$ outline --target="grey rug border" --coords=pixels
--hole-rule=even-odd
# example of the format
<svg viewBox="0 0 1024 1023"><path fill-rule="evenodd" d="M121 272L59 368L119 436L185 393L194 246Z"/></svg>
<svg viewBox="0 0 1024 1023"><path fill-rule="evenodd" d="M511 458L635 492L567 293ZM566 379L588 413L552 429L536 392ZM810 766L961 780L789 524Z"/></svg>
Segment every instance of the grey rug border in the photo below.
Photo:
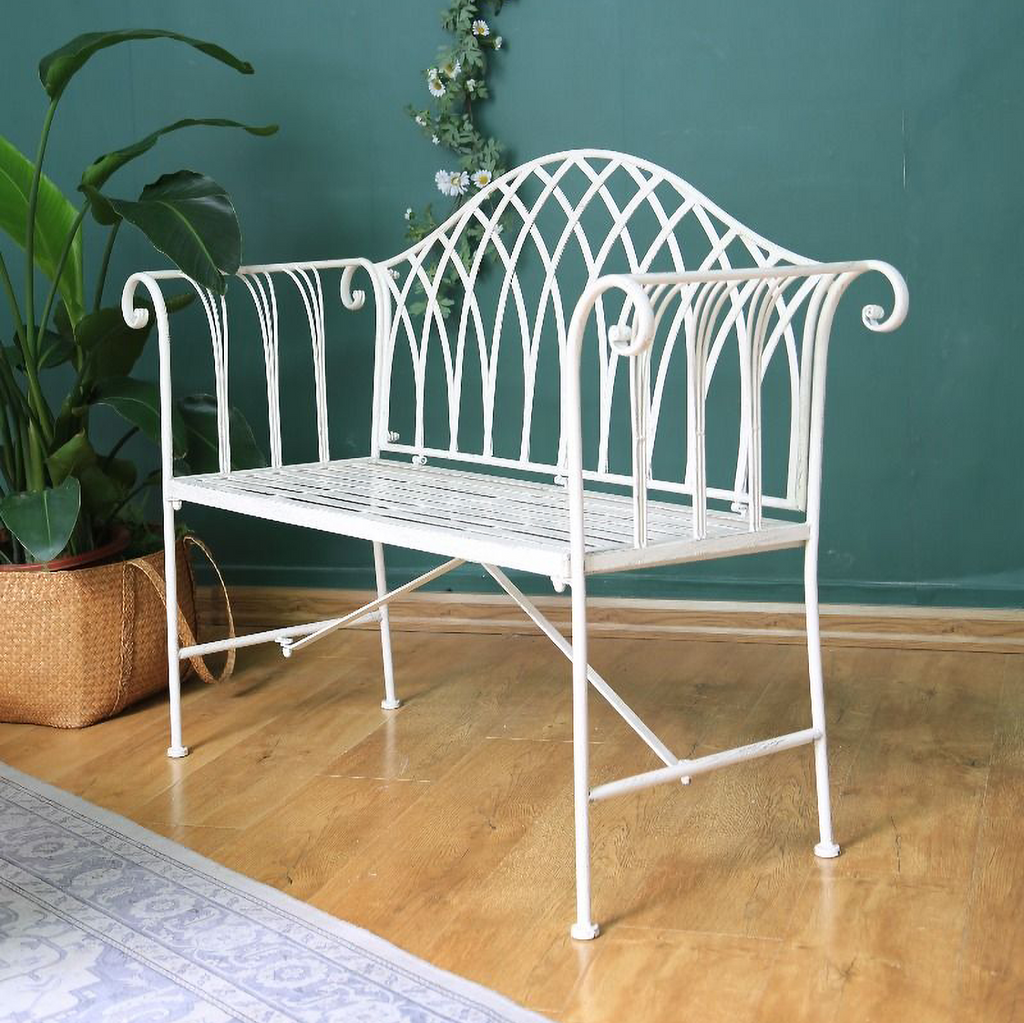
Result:
<svg viewBox="0 0 1024 1023"><path fill-rule="evenodd" d="M436 966L391 943L370 931L340 919L271 886L257 881L212 860L123 816L23 772L0 760L0 775L21 786L72 811L93 819L132 840L160 852L171 859L232 887L249 897L263 901L275 909L389 961L415 975L425 983L447 989L460 998L507 1017L508 1023L550 1023L549 1019L521 1006L505 996L482 985Z"/></svg>

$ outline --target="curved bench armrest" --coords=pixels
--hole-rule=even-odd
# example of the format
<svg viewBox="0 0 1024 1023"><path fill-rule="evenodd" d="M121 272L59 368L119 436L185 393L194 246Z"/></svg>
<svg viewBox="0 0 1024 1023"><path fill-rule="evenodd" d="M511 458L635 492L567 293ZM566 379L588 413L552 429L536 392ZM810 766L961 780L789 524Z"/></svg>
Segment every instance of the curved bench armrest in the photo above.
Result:
<svg viewBox="0 0 1024 1023"><path fill-rule="evenodd" d="M322 271L340 271L339 299L347 310L358 310L365 304L366 292L352 287L355 276L360 270L368 275L375 300L377 358L375 362L374 397L375 413L379 397L379 353L388 328L391 307L385 275L387 271L365 257L341 259L251 265L240 267L233 276L241 280L254 303L263 344L266 373L271 465L282 465L280 410L278 388L278 314L274 275L288 277L297 289L307 316L313 353L318 449L319 461L329 460L327 417L324 290L320 275ZM124 284L120 306L125 321L132 329L142 329L150 323L151 308L136 305L136 295L140 285L148 294L158 333L162 471L165 479L171 479L173 463L172 422L173 414L169 319L162 288L164 281L182 281L194 290L207 319L212 347L216 392L219 464L222 475L231 471L230 406L228 400L228 311L225 297L209 290L178 269L134 272Z"/></svg>
<svg viewBox="0 0 1024 1023"><path fill-rule="evenodd" d="M584 529L580 362L585 329L595 307L606 293L618 291L625 297L617 323L607 328L607 342L611 351L630 360L632 385L638 395L645 391L648 355L664 310L675 297L693 313L694 327L686 336L695 378L690 383L690 400L695 407L696 432L692 498L694 539L704 539L707 513L707 485L703 438L704 368L710 338L724 307L738 328L742 323L741 362L749 380L759 380L762 334L773 312L781 316L784 292L802 279L801 294L807 305L805 330L812 356L804 409L810 426L808 488L809 507L816 508L820 492L820 462L826 356L832 320L840 298L856 277L875 271L889 280L894 302L888 316L880 305L870 304L862 308L862 323L873 332L890 332L902 325L910 305L906 283L897 269L884 261L869 260L825 263L798 263L746 268L607 275L593 279L578 300L570 322L562 367L562 435L565 441L566 473L569 496L572 565L582 576L585 551ZM633 487L636 547L646 546L646 499L649 458L646 446L645 401L634 401ZM748 451L757 451L751 458L750 481L751 529L761 527L760 466L754 433L753 399L748 397L750 408L745 410ZM757 393L760 384L746 387L749 393Z"/></svg>

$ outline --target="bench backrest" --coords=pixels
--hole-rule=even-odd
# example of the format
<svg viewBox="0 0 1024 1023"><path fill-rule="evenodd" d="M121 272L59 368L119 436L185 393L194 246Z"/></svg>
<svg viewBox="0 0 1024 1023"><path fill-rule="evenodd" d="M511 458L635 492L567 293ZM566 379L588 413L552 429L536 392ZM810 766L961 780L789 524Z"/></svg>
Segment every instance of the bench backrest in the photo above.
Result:
<svg viewBox="0 0 1024 1023"><path fill-rule="evenodd" d="M613 152L589 150L562 153L531 161L492 181L423 241L383 264L392 303L387 330L377 355L374 432L380 451L559 475L566 453L560 413L559 375L572 309L586 285L604 274L765 267L809 262L745 228L677 176L648 162ZM609 341L609 328L628 319L630 308L621 295L599 298L583 353L585 478L608 483L630 484L637 422L644 423L650 489L692 495L697 424L706 424L708 498L747 504L749 402L739 398L748 385L739 369L739 354L753 327L748 314L764 294L731 292L704 355L702 395L694 393L693 339L699 328L700 305L683 289L659 312L659 329L648 357L632 368ZM803 280L768 310L758 387L763 416L762 504L804 510L812 366L802 357L801 320L814 283Z"/></svg>

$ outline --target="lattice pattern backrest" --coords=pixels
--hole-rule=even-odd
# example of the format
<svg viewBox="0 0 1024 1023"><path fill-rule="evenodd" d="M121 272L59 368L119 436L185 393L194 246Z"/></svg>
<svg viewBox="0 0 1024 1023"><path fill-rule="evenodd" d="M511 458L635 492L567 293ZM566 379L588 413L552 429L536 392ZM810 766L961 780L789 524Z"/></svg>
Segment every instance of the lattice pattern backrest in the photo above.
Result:
<svg viewBox="0 0 1024 1023"><path fill-rule="evenodd" d="M807 262L749 231L676 176L643 160L604 151L578 151L534 160L493 181L428 238L386 263L394 312L379 374L378 432L384 450L557 472L564 458L564 441L550 425L559 421L557 380L569 319L585 284L606 273L697 270ZM697 413L688 388L696 312L684 293L673 310L663 301L659 334L640 379L630 381L607 337L610 325L627 320L630 309L605 296L597 304L583 369L593 398L586 402L584 430L593 439L587 465L589 478L625 483L631 468L621 465L620 419L644 419L652 488L690 494ZM775 327L766 331L761 373L764 379L776 350L784 351L786 442L778 494L765 503L799 507L799 475L806 448L806 424L799 415L801 389L810 385L801 369L795 307L784 298L771 308ZM737 355L750 332L741 294L729 293L726 316L703 357L704 399L731 337ZM709 496L743 500L747 462L739 394L728 402L733 420L727 480L709 489ZM738 372L722 389L731 393L740 387ZM445 293L445 275L459 285L452 294Z"/></svg>

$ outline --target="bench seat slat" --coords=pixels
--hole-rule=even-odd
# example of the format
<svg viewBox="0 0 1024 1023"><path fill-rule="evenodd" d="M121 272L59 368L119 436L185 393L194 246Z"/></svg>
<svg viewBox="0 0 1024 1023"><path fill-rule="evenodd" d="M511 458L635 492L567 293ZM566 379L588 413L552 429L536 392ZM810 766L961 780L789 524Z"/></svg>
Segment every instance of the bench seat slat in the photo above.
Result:
<svg viewBox="0 0 1024 1023"><path fill-rule="evenodd" d="M570 536L567 489L555 484L432 465L416 465L391 459L356 458L352 459L174 478L172 498L355 537L380 541L447 556L480 561L562 577L567 574ZM589 490L586 498L587 557L633 550L633 505L630 496ZM678 557L680 540L691 534L692 514L688 504L651 500L647 509L648 553L670 543ZM731 512L708 509L708 539L725 546L749 547L751 538L746 518ZM766 519L765 530L791 531L791 521ZM701 557L702 544L694 542L693 559Z"/></svg>

